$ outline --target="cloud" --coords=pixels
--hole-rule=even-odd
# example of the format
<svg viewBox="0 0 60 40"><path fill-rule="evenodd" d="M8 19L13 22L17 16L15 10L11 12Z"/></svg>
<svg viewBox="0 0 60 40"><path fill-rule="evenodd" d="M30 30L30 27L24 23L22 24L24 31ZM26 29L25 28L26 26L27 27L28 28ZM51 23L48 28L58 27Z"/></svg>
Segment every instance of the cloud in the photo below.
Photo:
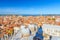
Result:
<svg viewBox="0 0 60 40"><path fill-rule="evenodd" d="M0 14L3 14L1 13L6 14L10 14L8 13L13 14L32 14L30 15L36 14L40 14L40 9L29 8L27 9L15 8L0 8Z"/></svg>
<svg viewBox="0 0 60 40"><path fill-rule="evenodd" d="M0 14L20 14L25 15L23 14L28 15L35 15L48 14L60 14L60 6L58 7L51 7L39 8L0 8Z"/></svg>

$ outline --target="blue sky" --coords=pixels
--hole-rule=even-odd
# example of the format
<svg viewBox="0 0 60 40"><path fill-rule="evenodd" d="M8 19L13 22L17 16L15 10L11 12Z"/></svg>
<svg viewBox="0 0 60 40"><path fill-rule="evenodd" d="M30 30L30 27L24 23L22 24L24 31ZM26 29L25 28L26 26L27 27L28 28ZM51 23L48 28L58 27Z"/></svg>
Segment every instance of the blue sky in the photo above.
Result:
<svg viewBox="0 0 60 40"><path fill-rule="evenodd" d="M25 14L34 15L39 14L37 15L42 14L60 14L60 1L58 0L0 0L0 14L10 14L8 13L13 14Z"/></svg>

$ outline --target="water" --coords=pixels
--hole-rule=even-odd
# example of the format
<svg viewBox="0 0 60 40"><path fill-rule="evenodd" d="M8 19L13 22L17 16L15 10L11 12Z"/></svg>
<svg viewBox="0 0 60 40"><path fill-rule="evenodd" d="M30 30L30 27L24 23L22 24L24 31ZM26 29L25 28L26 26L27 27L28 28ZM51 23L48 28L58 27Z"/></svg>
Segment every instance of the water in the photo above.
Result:
<svg viewBox="0 0 60 40"><path fill-rule="evenodd" d="M21 13L16 14L15 13L7 14L9 13L3 14L0 13L0 16L12 15L16 15L19 16L17 15L21 16L19 15L24 16L60 16L60 14L19 14Z"/></svg>

